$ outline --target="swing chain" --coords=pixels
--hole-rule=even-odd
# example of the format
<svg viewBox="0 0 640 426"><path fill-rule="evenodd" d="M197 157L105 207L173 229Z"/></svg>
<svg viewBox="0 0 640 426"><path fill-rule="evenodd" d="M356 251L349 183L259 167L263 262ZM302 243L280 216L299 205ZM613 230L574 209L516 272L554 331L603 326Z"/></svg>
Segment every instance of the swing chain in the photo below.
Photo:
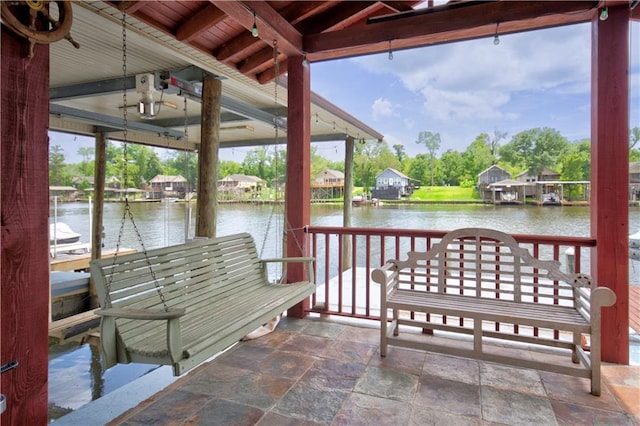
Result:
<svg viewBox="0 0 640 426"><path fill-rule="evenodd" d="M106 307L111 307L111 299L110 295L116 261L119 253L125 226L126 219L129 218L132 224L153 282L163 307L167 313L169 309L154 271L141 235L133 216L128 198L128 130L127 109L127 58L126 13L123 9L122 14L122 40L123 64L122 68L123 74L123 159L123 181L125 188L124 192L125 200L116 247L111 267L112 269L106 284Z"/></svg>

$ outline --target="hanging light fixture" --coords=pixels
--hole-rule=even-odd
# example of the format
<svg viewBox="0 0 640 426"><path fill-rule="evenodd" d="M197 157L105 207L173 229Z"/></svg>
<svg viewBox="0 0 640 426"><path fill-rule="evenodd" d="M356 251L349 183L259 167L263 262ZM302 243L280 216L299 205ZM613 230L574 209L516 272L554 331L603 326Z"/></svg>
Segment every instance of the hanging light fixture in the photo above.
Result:
<svg viewBox="0 0 640 426"><path fill-rule="evenodd" d="M305 68L308 66L308 62L307 60L306 53L303 57L302 64Z"/></svg>
<svg viewBox="0 0 640 426"><path fill-rule="evenodd" d="M393 60L393 52L391 48L391 40L389 40L389 47L388 56L388 60Z"/></svg>
<svg viewBox="0 0 640 426"><path fill-rule="evenodd" d="M258 37L259 34L257 25L256 20L256 13L257 12L253 11L253 26L251 32L253 37Z"/></svg>
<svg viewBox="0 0 640 426"><path fill-rule="evenodd" d="M599 18L602 22L603 21L607 20L608 16L608 8L606 5L601 9Z"/></svg>
<svg viewBox="0 0 640 426"><path fill-rule="evenodd" d="M500 41L498 33L499 23L498 21L496 24L496 29L493 41L493 44L497 46L498 45L500 44Z"/></svg>

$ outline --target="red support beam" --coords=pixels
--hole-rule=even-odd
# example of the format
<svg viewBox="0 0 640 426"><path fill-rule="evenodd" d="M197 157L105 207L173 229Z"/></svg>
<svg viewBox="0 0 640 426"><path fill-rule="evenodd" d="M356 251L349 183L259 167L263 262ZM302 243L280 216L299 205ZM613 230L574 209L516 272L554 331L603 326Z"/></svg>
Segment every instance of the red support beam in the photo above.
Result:
<svg viewBox="0 0 640 426"><path fill-rule="evenodd" d="M286 255L290 257L304 256L308 255L308 247L307 236L303 228L310 224L310 155L311 149L310 140L311 106L310 75L308 67L303 65L303 56L293 56L288 59L288 102L287 133L287 152L286 205L285 222L287 250ZM292 264L287 265L287 279L289 283L306 279L306 272L303 264ZM288 311L288 316L302 318L309 306L309 301L305 300Z"/></svg>
<svg viewBox="0 0 640 426"><path fill-rule="evenodd" d="M627 4L619 6L608 6L608 19L601 21L596 13L592 21L592 93L591 166L592 186L591 209L591 234L597 241L597 246L592 253L592 274L599 286L607 286L616 293L617 301L614 307L603 309L602 332L602 361L624 364L629 364L629 279L628 275L629 261L628 238L629 234L628 211L629 159L628 137L629 115L629 30L630 10Z"/></svg>
<svg viewBox="0 0 640 426"><path fill-rule="evenodd" d="M16 368L3 373L0 379L0 391L7 399L5 412L0 415L1 425L43 425L47 423L48 401L47 391L48 375L49 271L48 234L49 200L48 181L49 63L49 45L35 44L33 58L27 59L28 41L9 31L3 24L1 31L1 72L0 205L1 219L0 233L1 255L0 280L0 358L3 365L12 361L18 362Z"/></svg>

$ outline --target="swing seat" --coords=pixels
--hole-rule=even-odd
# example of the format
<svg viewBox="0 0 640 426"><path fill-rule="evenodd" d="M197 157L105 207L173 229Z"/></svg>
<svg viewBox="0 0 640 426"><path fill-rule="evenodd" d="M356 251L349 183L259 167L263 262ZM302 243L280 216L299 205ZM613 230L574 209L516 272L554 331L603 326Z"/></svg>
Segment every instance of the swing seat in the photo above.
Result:
<svg viewBox="0 0 640 426"><path fill-rule="evenodd" d="M100 340L106 369L118 363L140 363L172 365L175 376L182 374L238 341L251 332L315 292L312 257L270 259L260 259L253 239L248 232L234 235L209 239L200 239L184 244L125 255L117 257L115 265L112 258L91 261L91 272L102 308L95 312L101 316ZM295 283L275 284L268 282L267 265L271 262L305 262L309 280Z"/></svg>

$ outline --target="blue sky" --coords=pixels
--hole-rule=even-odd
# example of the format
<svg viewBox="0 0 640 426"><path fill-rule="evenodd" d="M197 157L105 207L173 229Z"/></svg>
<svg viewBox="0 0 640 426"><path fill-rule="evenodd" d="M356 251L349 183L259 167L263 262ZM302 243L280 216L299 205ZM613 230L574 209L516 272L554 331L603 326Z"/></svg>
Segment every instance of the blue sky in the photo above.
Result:
<svg viewBox="0 0 640 426"><path fill-rule="evenodd" d="M500 43L494 46L492 37L466 42L393 52L393 60L388 60L388 53L326 62L312 63L310 67L312 90L383 134L388 145L402 144L411 157L426 149L416 143L420 131L438 132L441 136L441 152L451 149L462 151L481 133L508 132L505 142L518 132L538 127L552 127L573 142L590 137L590 102L591 24L582 24L518 34L500 36ZM640 127L640 23L631 24L630 43L631 51L630 82L630 127ZM51 145L62 145L68 162L81 161L76 150L82 146L93 147L93 138L51 134ZM317 144L317 153L333 160L344 159L344 142L337 141ZM241 161L239 157L252 148L222 150L220 157L226 160Z"/></svg>
<svg viewBox="0 0 640 426"><path fill-rule="evenodd" d="M441 152L451 149L462 151L481 133L508 132L506 143L517 132L537 127L552 127L572 141L590 138L590 103L591 27L589 23L532 32L501 36L499 45L493 45L493 37L466 42L395 52L391 61L387 53L344 60L312 64L311 73L313 90L384 134L388 145L402 144L410 156L426 151L416 142L420 131L438 132L441 136ZM631 51L630 127L640 126L640 24L634 23L631 32ZM335 147L319 147L319 154L331 153Z"/></svg>

